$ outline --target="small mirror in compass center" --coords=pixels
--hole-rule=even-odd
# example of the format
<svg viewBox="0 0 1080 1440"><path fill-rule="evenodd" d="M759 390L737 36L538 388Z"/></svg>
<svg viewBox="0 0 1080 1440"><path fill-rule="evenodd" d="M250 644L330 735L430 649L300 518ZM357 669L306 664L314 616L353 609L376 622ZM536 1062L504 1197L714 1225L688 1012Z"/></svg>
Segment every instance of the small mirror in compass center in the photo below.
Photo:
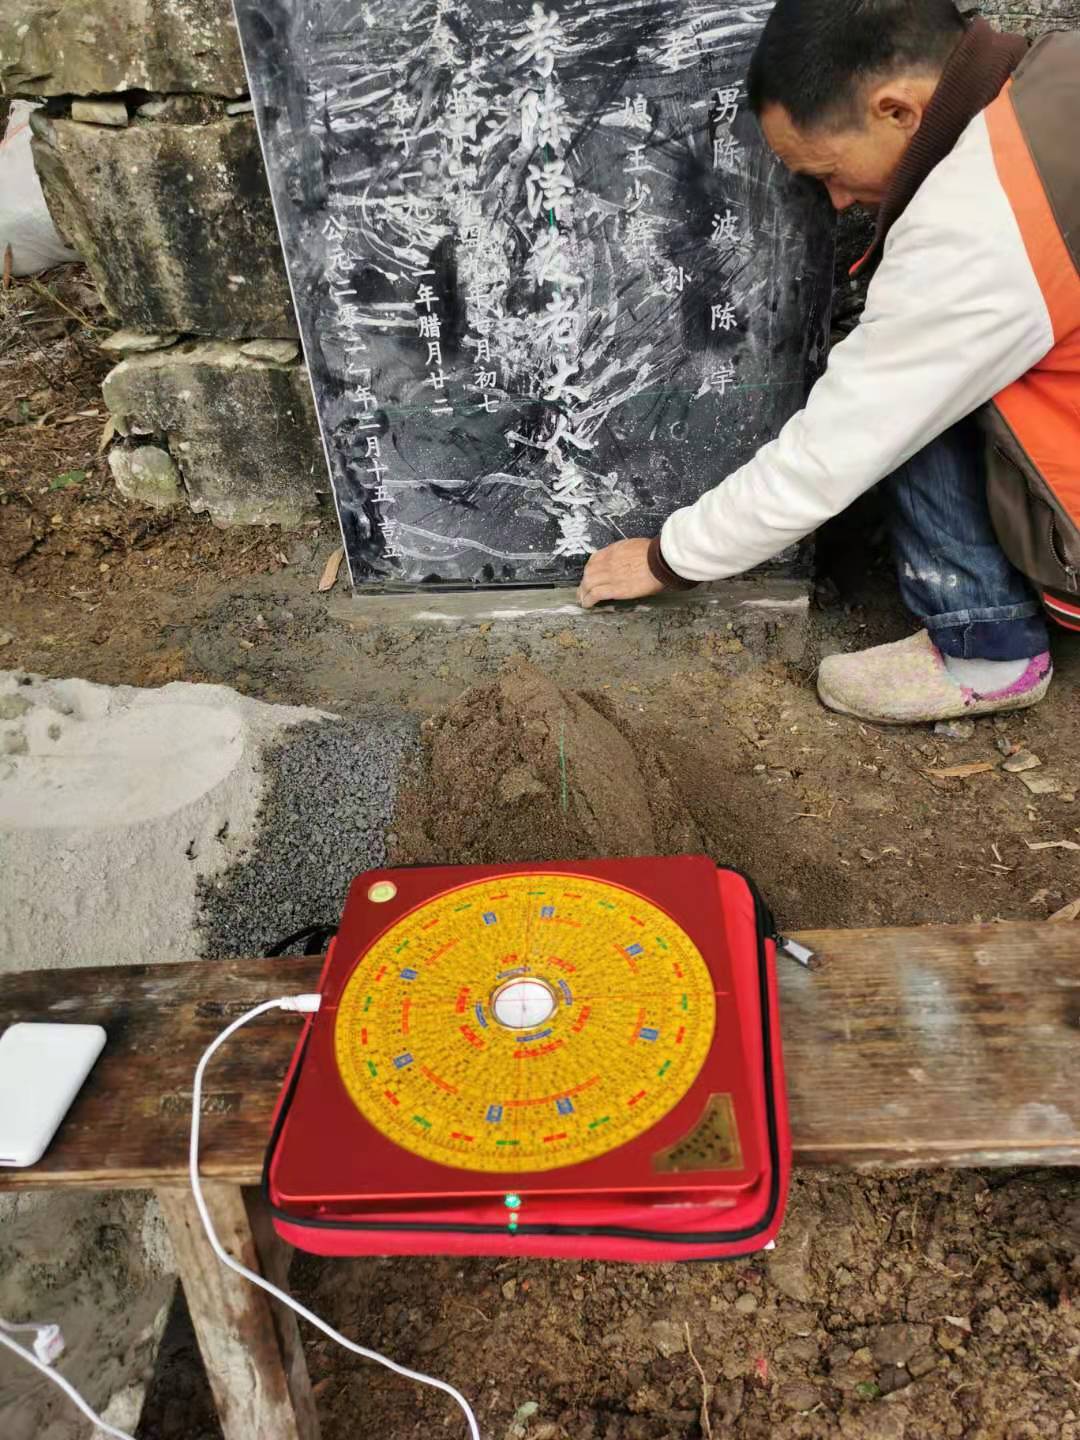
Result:
<svg viewBox="0 0 1080 1440"><path fill-rule="evenodd" d="M510 1029L525 1030L541 1025L551 1018L557 1006L556 996L552 988L543 980L528 976L519 976L504 983L495 990L491 999L491 1011L498 1023Z"/></svg>

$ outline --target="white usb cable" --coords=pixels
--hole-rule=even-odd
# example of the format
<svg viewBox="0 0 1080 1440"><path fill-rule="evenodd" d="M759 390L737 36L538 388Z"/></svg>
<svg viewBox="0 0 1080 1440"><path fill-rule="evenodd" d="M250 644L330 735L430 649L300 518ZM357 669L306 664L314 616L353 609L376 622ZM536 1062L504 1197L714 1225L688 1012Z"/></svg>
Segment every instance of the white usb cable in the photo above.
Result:
<svg viewBox="0 0 1080 1440"><path fill-rule="evenodd" d="M266 1001L235 1019L207 1048L196 1069L193 1087L192 1118L189 1157L189 1176L194 1199L211 1247L222 1263L281 1302L350 1352L373 1361L410 1380L436 1388L451 1396L464 1412L471 1440L481 1440L478 1425L469 1403L459 1391L446 1382L403 1366L378 1353L356 1344L264 1278L235 1260L222 1246L216 1234L201 1189L198 1165L202 1086L206 1069L215 1052L241 1027L262 1014L275 1009L312 1014L320 1008L321 995L312 993ZM97 1415L70 1382L50 1367L63 1350L63 1340L58 1326L51 1324L17 1324L0 1319L0 1344L14 1352L56 1384L100 1431L114 1440L135 1440L132 1436L111 1426ZM33 1351L11 1338L13 1333L34 1333Z"/></svg>
<svg viewBox="0 0 1080 1440"><path fill-rule="evenodd" d="M373 1361L408 1379L437 1389L451 1396L460 1407L466 1419L471 1440L481 1440L478 1424L469 1403L461 1393L447 1382L407 1368L376 1352L356 1344L260 1275L241 1264L226 1252L217 1237L202 1193L199 1175L198 1158L202 1085L206 1067L218 1049L241 1027L262 1014L275 1009L312 1013L320 1009L321 997L317 992L264 1002L238 1017L208 1047L197 1067L193 1087L192 1120L189 1159L189 1172L192 1192L210 1244L221 1262L284 1304L327 1336L354 1354Z"/></svg>
<svg viewBox="0 0 1080 1440"><path fill-rule="evenodd" d="M34 1333L33 1350L38 1359L46 1365L51 1365L63 1352L65 1344L58 1324L37 1322L16 1323L10 1322L0 1316L0 1330L9 1334Z"/></svg>
<svg viewBox="0 0 1080 1440"><path fill-rule="evenodd" d="M53 1324L14 1324L0 1318L0 1343L31 1365L57 1386L102 1433L116 1440L134 1440L133 1436L109 1425L93 1410L69 1381L50 1367L63 1350L63 1342L59 1327ZM12 1333L35 1332L35 1338L32 1351L11 1338Z"/></svg>

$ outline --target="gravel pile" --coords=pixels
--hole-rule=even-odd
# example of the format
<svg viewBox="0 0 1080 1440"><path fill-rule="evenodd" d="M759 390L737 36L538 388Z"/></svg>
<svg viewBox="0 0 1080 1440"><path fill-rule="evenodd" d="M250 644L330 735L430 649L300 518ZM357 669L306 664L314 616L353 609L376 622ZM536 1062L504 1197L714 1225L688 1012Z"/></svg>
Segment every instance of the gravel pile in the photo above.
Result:
<svg viewBox="0 0 1080 1440"><path fill-rule="evenodd" d="M350 882L358 873L382 866L386 859L386 841L405 768L417 748L418 724L406 716L353 721L308 722L294 728L263 756L264 798L257 817L255 838L241 860L199 886L201 950L208 958L263 955L278 939L311 923L337 923Z"/></svg>

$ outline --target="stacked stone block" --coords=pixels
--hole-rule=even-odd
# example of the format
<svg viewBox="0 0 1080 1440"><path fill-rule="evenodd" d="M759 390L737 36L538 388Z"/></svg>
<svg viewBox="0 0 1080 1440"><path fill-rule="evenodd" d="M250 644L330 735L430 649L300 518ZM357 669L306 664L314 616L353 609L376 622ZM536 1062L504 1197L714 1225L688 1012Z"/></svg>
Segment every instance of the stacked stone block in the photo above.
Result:
<svg viewBox="0 0 1080 1440"><path fill-rule="evenodd" d="M123 357L103 385L120 437L109 456L121 492L159 506L185 503L222 523L300 524L314 514L328 481L233 19L228 0L96 0L7 0L0 14L0 93L41 98L46 102L33 118L35 162L57 227L86 260L107 309L122 329L105 346Z"/></svg>

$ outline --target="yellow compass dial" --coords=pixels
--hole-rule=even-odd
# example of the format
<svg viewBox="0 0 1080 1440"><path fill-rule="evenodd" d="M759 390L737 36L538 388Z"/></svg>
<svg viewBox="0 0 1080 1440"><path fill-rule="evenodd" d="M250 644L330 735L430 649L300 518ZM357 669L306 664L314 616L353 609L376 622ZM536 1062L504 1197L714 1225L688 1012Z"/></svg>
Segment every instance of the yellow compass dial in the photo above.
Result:
<svg viewBox="0 0 1080 1440"><path fill-rule="evenodd" d="M589 878L546 874L522 874L475 883L446 892L406 915L367 951L345 985L335 1023L336 1062L348 1093L365 1120L405 1150L431 1161L473 1171L515 1173L549 1170L599 1157L646 1131L674 1107L694 1082L709 1051L715 1024L714 986L707 964L691 939L667 914L635 892Z"/></svg>

